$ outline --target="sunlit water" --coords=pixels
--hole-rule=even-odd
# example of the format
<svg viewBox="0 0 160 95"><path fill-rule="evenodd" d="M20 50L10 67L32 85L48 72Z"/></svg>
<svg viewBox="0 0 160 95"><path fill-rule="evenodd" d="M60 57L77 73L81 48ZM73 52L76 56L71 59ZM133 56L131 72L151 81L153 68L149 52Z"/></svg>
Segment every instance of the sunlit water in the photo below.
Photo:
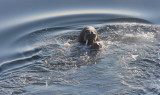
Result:
<svg viewBox="0 0 160 95"><path fill-rule="evenodd" d="M160 95L160 26L153 24L154 21L147 19L147 15L129 11L106 11L102 10L86 11L81 11L74 11L51 14L43 14L39 16L31 16L25 19L15 19L6 22L1 26L0 39L1 44L0 65L0 95L70 95L145 95L143 94L152 95ZM77 42L79 34L85 26L93 26L97 29L103 48L98 51L91 50L87 47ZM149 18L154 19L154 16Z"/></svg>

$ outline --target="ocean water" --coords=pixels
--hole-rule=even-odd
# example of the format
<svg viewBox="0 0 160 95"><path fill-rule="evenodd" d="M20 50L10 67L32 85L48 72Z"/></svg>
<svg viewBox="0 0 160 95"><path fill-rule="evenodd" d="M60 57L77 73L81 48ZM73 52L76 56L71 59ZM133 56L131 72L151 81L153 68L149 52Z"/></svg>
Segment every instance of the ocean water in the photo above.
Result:
<svg viewBox="0 0 160 95"><path fill-rule="evenodd" d="M16 0L12 1L7 0L3 1L0 1L0 47L0 95L159 95L160 93L160 20L159 5L160 1L156 0L140 0L142 1L134 0L103 0L99 1L95 0L71 0L67 1L61 0L47 0L43 1L35 0L27 0L29 1ZM100 38L100 43L102 43L102 48L98 51L91 50L87 47L77 42L77 39L81 30L86 26L92 26L96 28Z"/></svg>

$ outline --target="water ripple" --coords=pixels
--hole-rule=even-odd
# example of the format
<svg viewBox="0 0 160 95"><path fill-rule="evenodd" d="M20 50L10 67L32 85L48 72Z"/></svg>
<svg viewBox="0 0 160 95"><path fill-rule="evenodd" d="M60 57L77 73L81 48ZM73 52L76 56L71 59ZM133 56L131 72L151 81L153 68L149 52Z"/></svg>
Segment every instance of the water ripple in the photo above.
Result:
<svg viewBox="0 0 160 95"><path fill-rule="evenodd" d="M159 70L159 50L160 52L159 46L160 36L159 32L160 30L159 26L151 25L151 22L144 19L137 18L130 16L126 15L104 14L93 14L81 14L47 18L42 20L30 22L18 27L12 28L15 34L8 38L7 40L9 43L8 47L14 51L6 53L4 59L1 59L0 70L0 94L37 94L42 92L48 94L52 93L57 94L80 94L121 94L119 95L128 94L159 94L160 92L159 77L160 79ZM98 31L103 47L101 50L97 51L90 50L89 48L78 43L77 40L79 34L83 27L89 25L93 25Z"/></svg>

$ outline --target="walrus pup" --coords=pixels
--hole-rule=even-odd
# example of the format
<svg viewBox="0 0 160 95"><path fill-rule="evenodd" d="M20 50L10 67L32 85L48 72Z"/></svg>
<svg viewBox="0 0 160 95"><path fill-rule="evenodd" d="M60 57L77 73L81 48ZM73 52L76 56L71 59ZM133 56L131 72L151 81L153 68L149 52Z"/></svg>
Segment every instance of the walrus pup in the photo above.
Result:
<svg viewBox="0 0 160 95"><path fill-rule="evenodd" d="M102 45L101 44L96 42L97 41L99 41L99 39L97 31L94 27L90 26L88 26L84 28L81 32L79 36L79 40L77 40L81 43L91 47L91 49L97 49L102 48Z"/></svg>

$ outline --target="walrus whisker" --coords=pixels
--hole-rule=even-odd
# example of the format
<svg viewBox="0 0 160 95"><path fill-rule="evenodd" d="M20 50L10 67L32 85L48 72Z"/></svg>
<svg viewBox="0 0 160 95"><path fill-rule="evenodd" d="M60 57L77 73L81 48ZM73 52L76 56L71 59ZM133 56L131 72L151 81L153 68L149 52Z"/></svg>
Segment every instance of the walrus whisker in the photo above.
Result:
<svg viewBox="0 0 160 95"><path fill-rule="evenodd" d="M88 40L86 40L86 47L88 44Z"/></svg>

